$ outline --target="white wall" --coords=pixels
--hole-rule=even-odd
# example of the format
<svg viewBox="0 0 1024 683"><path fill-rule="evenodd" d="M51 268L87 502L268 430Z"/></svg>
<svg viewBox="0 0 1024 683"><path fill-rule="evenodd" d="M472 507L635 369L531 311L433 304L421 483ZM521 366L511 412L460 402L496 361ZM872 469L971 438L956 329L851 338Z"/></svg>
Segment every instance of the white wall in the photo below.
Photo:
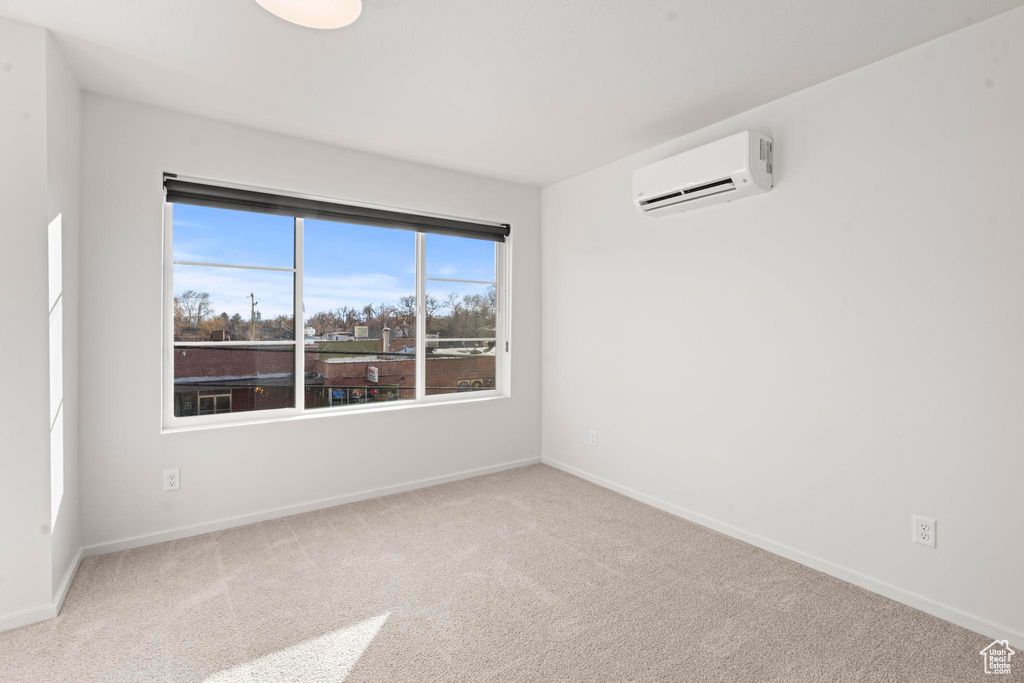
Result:
<svg viewBox="0 0 1024 683"><path fill-rule="evenodd" d="M361 153L88 94L84 99L82 205L82 401L81 426L83 537L87 547L199 525L335 497L540 457L539 367L539 190ZM437 405L371 413L324 416L280 422L161 434L161 251L162 175L164 171L511 223L514 236L513 345L513 398L451 405ZM182 490L163 493L161 471L180 466Z"/></svg>
<svg viewBox="0 0 1024 683"><path fill-rule="evenodd" d="M726 531L980 630L1024 642L1024 594L1021 590L1024 459L1024 203L1020 198L1024 175L1024 9L1019 9L542 191L543 458ZM768 195L661 219L642 217L630 206L632 169L748 127L775 136L776 188ZM910 543L912 513L938 518L937 550ZM598 448L587 447L587 429L599 430Z"/></svg>
<svg viewBox="0 0 1024 683"><path fill-rule="evenodd" d="M6 390L0 392L0 450L0 618L47 606L51 599L48 404L48 283L47 272L46 37L43 29L0 18L0 208L0 292L4 292L4 313L7 323L0 326L0 357L5 359L3 371Z"/></svg>
<svg viewBox="0 0 1024 683"><path fill-rule="evenodd" d="M60 424L51 427L51 482L56 479L56 485L51 485L51 504L57 512L51 536L52 589L55 596L59 593L76 561L81 544L78 477L79 351L79 173L80 169L81 93L77 81L51 35L47 34L47 225L58 219L61 226L62 278L60 311L63 319L62 351L63 356L61 406L57 419ZM61 436L61 450L54 452L55 440Z"/></svg>
<svg viewBox="0 0 1024 683"><path fill-rule="evenodd" d="M78 270L77 247L80 99L78 84L46 30L0 18L0 208L0 284L8 323L0 329L0 353L4 359L5 391L0 392L0 595L0 630L54 616L73 571L80 546L77 469ZM60 492L60 506L50 504L53 491ZM62 244L51 253L51 241Z"/></svg>

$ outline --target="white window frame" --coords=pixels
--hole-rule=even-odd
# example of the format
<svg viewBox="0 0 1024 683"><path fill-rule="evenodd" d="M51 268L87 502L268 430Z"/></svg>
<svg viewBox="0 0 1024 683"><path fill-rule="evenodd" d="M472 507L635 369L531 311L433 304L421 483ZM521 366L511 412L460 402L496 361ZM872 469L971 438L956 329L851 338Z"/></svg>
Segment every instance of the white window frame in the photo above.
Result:
<svg viewBox="0 0 1024 683"><path fill-rule="evenodd" d="M493 282L440 277L427 277L426 272L426 233L417 233L417 379L416 383L417 399L423 402L437 402L453 400L452 397L478 397L490 395L501 395L503 375L507 373L502 361L508 353L503 351L507 337L503 332L507 323L503 314L505 307L503 303L507 293L502 285L505 269L504 256L507 243L495 242L495 278ZM427 282L448 282L491 285L495 287L497 308L496 312L495 349L495 388L487 390L456 392L442 394L426 395L426 297ZM493 338L444 338L437 341L491 341Z"/></svg>
<svg viewBox="0 0 1024 683"><path fill-rule="evenodd" d="M221 425L255 423L295 418L377 411L386 408L455 403L511 396L511 273L512 235L507 236L504 242L495 242L496 329L495 334L495 387L491 389L426 395L426 281L470 281L426 277L426 232L415 232L416 304L416 398L374 403L352 404L308 409L304 407L305 392L303 274L303 218L295 217L294 268L266 267L205 262L175 262L173 258L173 204L165 201L163 215L163 291L162 422L164 431ZM174 342L174 299L173 274L175 264L293 272L295 339L279 341ZM257 346L262 345L295 346L295 402L294 407L180 417L174 416L174 350L176 346L207 346L221 348L228 346ZM280 191L249 186L235 186L282 195ZM324 197L289 193L293 196L320 199Z"/></svg>

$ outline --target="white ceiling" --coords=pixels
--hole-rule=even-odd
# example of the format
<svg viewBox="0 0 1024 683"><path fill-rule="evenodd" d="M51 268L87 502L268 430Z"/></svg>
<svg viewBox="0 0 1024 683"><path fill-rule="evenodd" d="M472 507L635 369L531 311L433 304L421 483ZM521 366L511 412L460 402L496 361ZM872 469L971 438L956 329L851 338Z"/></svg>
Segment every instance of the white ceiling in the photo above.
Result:
<svg viewBox="0 0 1024 683"><path fill-rule="evenodd" d="M365 0L361 18L350 27L332 31L305 29L280 21L249 0L0 0L0 14L52 28L86 90L381 154L541 186L567 178L877 60L1020 5L1024 0L589 0Z"/></svg>

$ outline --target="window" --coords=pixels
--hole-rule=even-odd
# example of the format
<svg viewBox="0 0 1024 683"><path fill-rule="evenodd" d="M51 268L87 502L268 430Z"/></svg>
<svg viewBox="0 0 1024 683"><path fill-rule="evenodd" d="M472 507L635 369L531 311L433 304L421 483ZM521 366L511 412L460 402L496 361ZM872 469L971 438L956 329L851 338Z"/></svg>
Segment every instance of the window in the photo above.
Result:
<svg viewBox="0 0 1024 683"><path fill-rule="evenodd" d="M225 393L223 394L198 394L199 415L210 414L227 413L231 412L231 393Z"/></svg>
<svg viewBox="0 0 1024 683"><path fill-rule="evenodd" d="M480 391L494 388L496 372L497 313L496 249L493 243L440 235L427 235L425 240L426 272L426 395Z"/></svg>
<svg viewBox="0 0 1024 683"><path fill-rule="evenodd" d="M173 219L171 324L173 335L173 417L180 418L232 412L276 410L294 407L296 394L297 342L295 324L296 230L294 218L237 210L180 204L167 214ZM209 401L204 397L227 394L228 402Z"/></svg>
<svg viewBox="0 0 1024 683"><path fill-rule="evenodd" d="M506 280L509 226L428 216L226 187L168 177L165 211L165 427L351 409L378 403L439 401L507 393L501 378L507 377L509 357Z"/></svg>
<svg viewBox="0 0 1024 683"><path fill-rule="evenodd" d="M304 271L305 327L310 340L306 345L307 367L313 374L305 392L305 407L310 410L345 405L416 398L416 232L309 219L304 221Z"/></svg>

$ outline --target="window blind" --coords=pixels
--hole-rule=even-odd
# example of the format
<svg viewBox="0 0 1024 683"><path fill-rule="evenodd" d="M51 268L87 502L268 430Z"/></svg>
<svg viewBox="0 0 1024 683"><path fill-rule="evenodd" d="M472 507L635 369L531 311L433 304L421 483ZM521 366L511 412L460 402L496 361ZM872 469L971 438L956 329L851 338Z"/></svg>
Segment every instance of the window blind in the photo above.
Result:
<svg viewBox="0 0 1024 683"><path fill-rule="evenodd" d="M178 179L174 174L165 174L164 181L167 202L343 222L437 234L449 235L501 242L510 234L510 226L506 224L481 223L312 199L214 185Z"/></svg>

